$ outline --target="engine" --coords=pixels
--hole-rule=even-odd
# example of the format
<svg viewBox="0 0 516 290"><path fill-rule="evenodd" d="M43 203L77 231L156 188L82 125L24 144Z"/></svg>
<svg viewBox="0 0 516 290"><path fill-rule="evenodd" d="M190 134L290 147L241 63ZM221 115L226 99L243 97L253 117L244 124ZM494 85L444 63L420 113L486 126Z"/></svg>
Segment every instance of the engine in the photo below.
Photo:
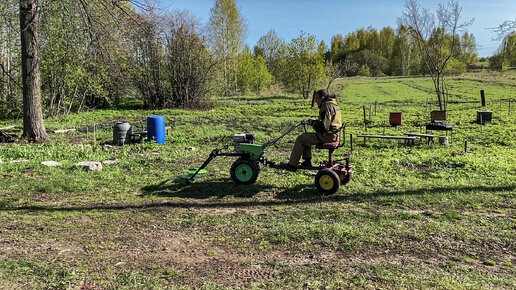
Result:
<svg viewBox="0 0 516 290"><path fill-rule="evenodd" d="M241 134L237 134L233 135L233 141L235 149L235 151L239 151L238 148L240 143L244 143L253 144L255 143L255 134L253 133L239 133Z"/></svg>

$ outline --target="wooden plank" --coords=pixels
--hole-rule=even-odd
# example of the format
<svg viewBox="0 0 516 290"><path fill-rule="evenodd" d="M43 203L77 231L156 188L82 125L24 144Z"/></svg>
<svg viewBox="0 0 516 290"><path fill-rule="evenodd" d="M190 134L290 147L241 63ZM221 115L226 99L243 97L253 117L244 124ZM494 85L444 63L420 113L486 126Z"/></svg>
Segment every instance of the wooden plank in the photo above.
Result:
<svg viewBox="0 0 516 290"><path fill-rule="evenodd" d="M76 131L76 129L67 129L63 130L54 130L53 133L58 134L62 134L70 132Z"/></svg>
<svg viewBox="0 0 516 290"><path fill-rule="evenodd" d="M437 135L425 134L411 133L405 133L405 135L410 136L418 137L435 138L440 136Z"/></svg>
<svg viewBox="0 0 516 290"><path fill-rule="evenodd" d="M388 139L392 139L409 140L415 140L415 137L409 136L397 136L379 135L366 135L358 134L357 137L370 138Z"/></svg>
<svg viewBox="0 0 516 290"><path fill-rule="evenodd" d="M9 126L1 128L0 129L2 131L8 130L12 129L16 127L16 125L12 125L14 126Z"/></svg>

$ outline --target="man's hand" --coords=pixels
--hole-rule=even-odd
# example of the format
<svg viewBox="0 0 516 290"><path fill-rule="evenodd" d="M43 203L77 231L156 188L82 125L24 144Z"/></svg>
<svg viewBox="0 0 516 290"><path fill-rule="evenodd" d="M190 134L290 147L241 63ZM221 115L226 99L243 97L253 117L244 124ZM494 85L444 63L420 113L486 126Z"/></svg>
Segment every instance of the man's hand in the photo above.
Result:
<svg viewBox="0 0 516 290"><path fill-rule="evenodd" d="M307 124L311 126L312 126L313 122L317 120L315 119L309 119L308 121L307 119Z"/></svg>

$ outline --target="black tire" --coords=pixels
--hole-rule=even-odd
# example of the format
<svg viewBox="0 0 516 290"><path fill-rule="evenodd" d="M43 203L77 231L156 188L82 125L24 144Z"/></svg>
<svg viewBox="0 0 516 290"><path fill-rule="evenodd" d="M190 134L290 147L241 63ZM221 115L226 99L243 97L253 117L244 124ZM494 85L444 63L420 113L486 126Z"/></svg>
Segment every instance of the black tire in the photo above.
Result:
<svg viewBox="0 0 516 290"><path fill-rule="evenodd" d="M341 185L345 185L350 182L351 178L352 178L353 172L351 171L347 172L347 174L346 175L345 171L339 171L337 173L339 177Z"/></svg>
<svg viewBox="0 0 516 290"><path fill-rule="evenodd" d="M336 193L339 189L340 185L340 181L339 177L337 173L327 168L318 171L315 177L315 184L319 192L324 195L331 195Z"/></svg>
<svg viewBox="0 0 516 290"><path fill-rule="evenodd" d="M255 162L245 158L238 158L232 165L230 171L231 177L234 182L238 184L242 184L247 185L255 183L259 174L259 165Z"/></svg>

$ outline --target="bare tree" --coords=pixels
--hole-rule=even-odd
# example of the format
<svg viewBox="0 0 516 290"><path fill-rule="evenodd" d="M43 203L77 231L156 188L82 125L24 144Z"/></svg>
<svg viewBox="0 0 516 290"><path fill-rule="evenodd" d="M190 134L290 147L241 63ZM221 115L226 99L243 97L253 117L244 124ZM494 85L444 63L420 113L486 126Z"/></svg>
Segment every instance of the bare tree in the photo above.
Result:
<svg viewBox="0 0 516 290"><path fill-rule="evenodd" d="M458 35L472 24L473 20L460 24L459 22L462 9L456 1L451 1L446 5L439 4L436 15L432 14L429 10L420 6L416 0L407 0L405 4L405 10L400 20L401 24L406 25L416 41L426 66L432 78L439 105L440 110L446 110L446 106L448 98L444 71L447 63L454 55L458 44L456 40L459 39ZM451 39L451 43L447 45L447 39Z"/></svg>
<svg viewBox="0 0 516 290"><path fill-rule="evenodd" d="M205 40L198 31L199 26L195 19L186 12L176 12L170 19L167 24L166 41L166 65L165 74L168 81L171 100L167 100L167 104L173 107L190 108L203 108L206 104L206 96L209 88L208 84L212 76L212 70L216 63L209 52Z"/></svg>
<svg viewBox="0 0 516 290"><path fill-rule="evenodd" d="M257 46L262 49L268 70L274 77L279 78L281 72L281 68L279 63L281 58L286 58L286 44L284 40L278 36L274 30L270 30L267 34L260 37L257 43Z"/></svg>
<svg viewBox="0 0 516 290"><path fill-rule="evenodd" d="M505 65L505 57L507 45L507 38L506 36L516 31L516 18L513 20L507 20L505 21L501 24L496 27L490 29L497 34L497 40L502 40L502 59L500 71L501 70L502 72Z"/></svg>
<svg viewBox="0 0 516 290"><path fill-rule="evenodd" d="M326 89L327 91L335 79L345 77L358 71L359 65L358 63L348 60L334 64L331 60L325 64L325 73L328 80L328 84Z"/></svg>
<svg viewBox="0 0 516 290"><path fill-rule="evenodd" d="M516 18L513 20L507 20L505 21L501 24L496 27L490 29L494 32L497 33L498 40L499 40L503 39L506 35L516 31Z"/></svg>
<svg viewBox="0 0 516 290"><path fill-rule="evenodd" d="M165 55L164 51L165 41L165 28L166 16L158 14L157 10L151 9L139 16L138 24L131 23L132 31L131 35L135 53L133 62L135 66L134 81L144 100L145 107L152 108L161 108L165 106L165 93L163 72Z"/></svg>

